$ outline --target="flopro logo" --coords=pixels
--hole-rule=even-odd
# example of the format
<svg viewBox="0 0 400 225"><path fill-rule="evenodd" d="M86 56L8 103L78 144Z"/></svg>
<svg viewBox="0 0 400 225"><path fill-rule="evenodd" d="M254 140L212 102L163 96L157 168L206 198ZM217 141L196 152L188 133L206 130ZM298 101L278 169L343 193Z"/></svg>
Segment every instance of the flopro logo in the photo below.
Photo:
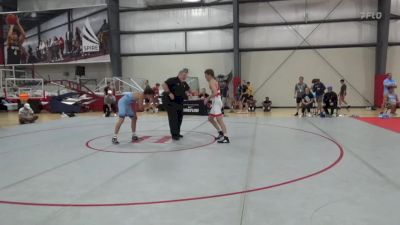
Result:
<svg viewBox="0 0 400 225"><path fill-rule="evenodd" d="M99 41L92 28L90 24L88 19L86 19L85 24L83 28L82 47L83 48L82 51L85 52L98 52L99 50Z"/></svg>
<svg viewBox="0 0 400 225"><path fill-rule="evenodd" d="M361 15L361 19L367 20L370 19L378 20L382 19L383 16L381 12L361 12L360 15Z"/></svg>

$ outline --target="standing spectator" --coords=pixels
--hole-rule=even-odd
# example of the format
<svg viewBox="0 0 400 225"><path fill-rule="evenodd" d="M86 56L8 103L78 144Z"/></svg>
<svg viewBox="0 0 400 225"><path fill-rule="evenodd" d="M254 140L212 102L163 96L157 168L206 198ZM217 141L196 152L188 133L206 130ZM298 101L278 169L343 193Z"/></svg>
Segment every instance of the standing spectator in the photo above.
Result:
<svg viewBox="0 0 400 225"><path fill-rule="evenodd" d="M305 116L305 112L307 109L308 116L310 116L312 105L313 107L314 100L314 96L311 92L309 88L306 88L301 100L302 112L303 116Z"/></svg>
<svg viewBox="0 0 400 225"><path fill-rule="evenodd" d="M107 95L105 95L104 100L103 110L104 114L105 117L109 117L112 111L114 113L114 117L116 117L116 111L117 113L116 106L116 99L112 92L112 90L108 90Z"/></svg>
<svg viewBox="0 0 400 225"><path fill-rule="evenodd" d="M223 82L220 82L220 89L223 105L223 109L227 104L227 100L229 96L229 88L226 82L225 81L221 81Z"/></svg>
<svg viewBox="0 0 400 225"><path fill-rule="evenodd" d="M156 84L152 89L154 93L153 103L155 107L155 112L158 112L158 108L160 101L159 103L160 99L159 101L160 95L160 85L161 84L157 83Z"/></svg>
<svg viewBox="0 0 400 225"><path fill-rule="evenodd" d="M249 97L250 96L254 95L254 89L250 82L248 81L246 84L246 89L247 87L246 91L246 95L247 93Z"/></svg>
<svg viewBox="0 0 400 225"><path fill-rule="evenodd" d="M38 119L38 116L34 114L34 113L29 104L30 103L25 103L23 107L19 109L19 120L20 124L33 123Z"/></svg>
<svg viewBox="0 0 400 225"><path fill-rule="evenodd" d="M305 92L306 87L307 89L307 84L304 83L304 77L302 76L299 77L299 81L295 86L294 93L294 97L296 100L296 111L295 116L298 116L298 112L299 112L300 105L302 101L303 96Z"/></svg>
<svg viewBox="0 0 400 225"><path fill-rule="evenodd" d="M103 52L105 55L108 51L108 48L109 32L110 29L108 24L106 20L104 19L101 27L97 34L98 37L100 41L100 48Z"/></svg>
<svg viewBox="0 0 400 225"><path fill-rule="evenodd" d="M106 96L107 95L109 90L111 90L110 82L107 82L107 84L104 88L104 95Z"/></svg>
<svg viewBox="0 0 400 225"><path fill-rule="evenodd" d="M347 85L345 84L345 80L343 79L340 80L341 86L339 96L339 108L341 108L346 105L347 111L350 107L350 104L349 106L345 99L345 98L347 94Z"/></svg>
<svg viewBox="0 0 400 225"><path fill-rule="evenodd" d="M400 102L398 96L395 92L395 87L393 86L389 86L388 88L388 92L384 97L384 103L383 103L386 108L390 109L390 113L395 116L396 114L397 107L400 107Z"/></svg>
<svg viewBox="0 0 400 225"><path fill-rule="evenodd" d="M206 88L202 88L201 91L198 96L200 99L204 99L209 97L209 95L206 91Z"/></svg>
<svg viewBox="0 0 400 225"><path fill-rule="evenodd" d="M272 105L272 101L270 101L269 97L266 97L264 102L263 103L263 108L264 112L270 112L271 110Z"/></svg>
<svg viewBox="0 0 400 225"><path fill-rule="evenodd" d="M338 97L336 93L332 90L332 86L328 86L328 90L327 93L324 94L323 101L324 105L323 109L324 109L326 115L331 116L334 114L335 109L337 109L338 101ZM328 109L330 109L330 114L328 110Z"/></svg>
<svg viewBox="0 0 400 225"><path fill-rule="evenodd" d="M151 89L151 88L149 84L149 80L145 80L144 84L144 88L142 89L147 90L145 89L149 90Z"/></svg>
<svg viewBox="0 0 400 225"><path fill-rule="evenodd" d="M388 94L389 90L389 88L394 87L392 88L397 88L397 83L393 78L391 73L388 73L388 74L387 78L383 81L384 89L384 96L386 96ZM381 109L381 114L382 114L384 110L385 104L382 104Z"/></svg>
<svg viewBox="0 0 400 225"><path fill-rule="evenodd" d="M60 57L62 61L63 59L64 51L64 47L65 43L63 38L60 36L59 39L59 43Z"/></svg>
<svg viewBox="0 0 400 225"><path fill-rule="evenodd" d="M72 51L73 47L73 33L69 30L68 30L65 35L66 45L66 50L69 55Z"/></svg>
<svg viewBox="0 0 400 225"><path fill-rule="evenodd" d="M34 55L32 47L29 45L28 46L28 56L27 63L32 64L32 63L36 63L36 59Z"/></svg>
<svg viewBox="0 0 400 225"><path fill-rule="evenodd" d="M76 27L75 32L75 41L77 42L76 44L80 46L81 45L82 45L81 31L80 31L79 27Z"/></svg>
<svg viewBox="0 0 400 225"><path fill-rule="evenodd" d="M322 113L323 104L323 99L326 88L324 84L319 80L321 79L314 79L315 83L313 84L313 88L312 88L315 95L316 100L318 109L318 113Z"/></svg>

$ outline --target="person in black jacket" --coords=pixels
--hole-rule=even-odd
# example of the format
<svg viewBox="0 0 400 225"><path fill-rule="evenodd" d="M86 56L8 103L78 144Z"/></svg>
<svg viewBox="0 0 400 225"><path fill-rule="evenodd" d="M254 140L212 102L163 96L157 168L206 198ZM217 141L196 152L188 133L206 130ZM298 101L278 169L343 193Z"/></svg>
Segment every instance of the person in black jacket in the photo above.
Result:
<svg viewBox="0 0 400 225"><path fill-rule="evenodd" d="M170 78L163 83L163 90L164 88L163 97L163 103L166 110L168 114L169 123L171 135L173 140L178 140L184 137L180 133L181 126L183 118L183 103L188 97L188 93L190 89L189 85L185 81L188 76L188 69L184 68L179 73L177 77Z"/></svg>
<svg viewBox="0 0 400 225"><path fill-rule="evenodd" d="M324 94L323 102L324 104L324 108L323 106L326 115L328 115L332 116L335 110L338 106L338 98L337 94L333 91L331 86L328 86L327 91L328 89L327 93ZM330 109L330 114L328 110L328 109Z"/></svg>

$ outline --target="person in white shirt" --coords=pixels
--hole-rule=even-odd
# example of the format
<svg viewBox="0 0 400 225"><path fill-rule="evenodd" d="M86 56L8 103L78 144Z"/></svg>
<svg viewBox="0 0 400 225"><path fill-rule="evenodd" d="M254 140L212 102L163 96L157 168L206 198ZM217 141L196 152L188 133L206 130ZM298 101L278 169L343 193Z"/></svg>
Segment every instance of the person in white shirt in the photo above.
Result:
<svg viewBox="0 0 400 225"><path fill-rule="evenodd" d="M33 123L38 119L38 116L34 114L34 113L29 104L30 103L25 103L23 107L19 109L19 120L20 124Z"/></svg>
<svg viewBox="0 0 400 225"><path fill-rule="evenodd" d="M389 89L392 88L394 89L397 88L397 83L393 78L391 73L388 73L388 77L383 81L384 89L384 96L387 96L389 92ZM385 103L382 103L381 110L380 114L383 114L385 106Z"/></svg>

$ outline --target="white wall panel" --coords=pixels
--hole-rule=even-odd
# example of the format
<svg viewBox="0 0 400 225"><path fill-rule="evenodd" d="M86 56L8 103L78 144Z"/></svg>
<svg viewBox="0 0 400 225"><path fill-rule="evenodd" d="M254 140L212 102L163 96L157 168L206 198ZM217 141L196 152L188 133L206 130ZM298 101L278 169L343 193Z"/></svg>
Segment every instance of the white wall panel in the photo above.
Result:
<svg viewBox="0 0 400 225"><path fill-rule="evenodd" d="M349 44L353 44L372 43L376 42L376 32L377 34L376 26L376 22L347 22L345 23L332 23L324 24L320 25L316 31L311 35L308 41L313 45L320 45Z"/></svg>
<svg viewBox="0 0 400 225"><path fill-rule="evenodd" d="M293 46L297 46L301 43L302 39L296 35L289 27L285 26L275 26L271 27L247 28L240 28L240 48L252 48L273 47Z"/></svg>
<svg viewBox="0 0 400 225"><path fill-rule="evenodd" d="M390 23L389 38L389 42L400 42L400 21L398 20L391 20Z"/></svg>
<svg viewBox="0 0 400 225"><path fill-rule="evenodd" d="M41 34L41 40L45 41L51 38L53 40L55 35L58 39L61 35L64 38L66 30L67 30L67 25L63 25L65 26L62 26L53 30L48 31Z"/></svg>
<svg viewBox="0 0 400 225"><path fill-rule="evenodd" d="M399 15L400 13L400 0L391 0L391 13Z"/></svg>
<svg viewBox="0 0 400 225"><path fill-rule="evenodd" d="M226 30L215 30L199 31L187 32L187 45L188 51L214 50L227 49L233 49L233 32L230 28Z"/></svg>
<svg viewBox="0 0 400 225"><path fill-rule="evenodd" d="M399 64L400 56L400 46L390 46L388 49L387 67L387 71L392 73L393 76L396 81L399 82L400 80L400 62ZM399 94L399 92L397 89L397 93Z"/></svg>
<svg viewBox="0 0 400 225"><path fill-rule="evenodd" d="M95 7L77 8L72 10L72 19L74 20L83 17L100 10L106 8L105 6L98 6L100 7Z"/></svg>
<svg viewBox="0 0 400 225"><path fill-rule="evenodd" d="M178 32L174 33L167 33L149 34L127 35L121 35L121 53L136 53L159 52L183 52L185 49L184 36L184 32Z"/></svg>
<svg viewBox="0 0 400 225"><path fill-rule="evenodd" d="M308 0L308 4L306 9L305 0L301 0L297 1L281 1L265 3L241 4L240 21L244 23L272 23L288 21L290 22L297 21L306 21L306 13L308 16L308 20L324 20L340 1L341 0ZM377 0L344 0L330 15L327 19L352 18L359 18L361 12L376 12L377 6ZM285 19L282 19L279 15L280 14Z"/></svg>
<svg viewBox="0 0 400 225"><path fill-rule="evenodd" d="M29 36L37 34L37 30L38 32L37 27L35 27L29 30L25 31L27 36Z"/></svg>
<svg viewBox="0 0 400 225"><path fill-rule="evenodd" d="M299 76L304 76L306 83L310 85L312 78L320 78L324 84L333 86L334 91L338 92L341 78L321 57L312 50L299 50L294 53L280 69L263 85L264 82L283 61L290 55L291 51L242 52L242 75L243 79L248 80L254 84L255 89L258 89L255 96L258 101L263 100L267 95L271 98L273 105L282 107L295 106L295 101L293 98L294 86L297 81ZM372 102L374 94L374 74L375 48L345 48L341 49L324 49L318 50L345 78L348 83L348 94L347 99L350 104L354 106L364 106L368 105L362 96ZM360 97L359 91L362 95ZM355 88L351 87L352 84Z"/></svg>
<svg viewBox="0 0 400 225"><path fill-rule="evenodd" d="M41 30L43 31L54 27L68 22L68 17L67 13L62 13L62 14L49 20L45 22L40 25Z"/></svg>
<svg viewBox="0 0 400 225"><path fill-rule="evenodd" d="M106 4L106 0L18 0L18 10L21 11L42 11L46 10L63 9L73 8L86 7L92 7L96 5L104 5Z"/></svg>
<svg viewBox="0 0 400 225"><path fill-rule="evenodd" d="M120 27L122 31L152 30L163 29L185 28L196 27L219 26L232 23L232 6L218 6L198 8L173 9L167 10L157 10L137 12L125 12L120 14Z"/></svg>
<svg viewBox="0 0 400 225"><path fill-rule="evenodd" d="M345 23L330 23L318 25L316 24L305 25L285 26L260 27L256 28L242 28L240 31L241 38L240 39L240 44L241 48L273 47L299 46L303 40L300 36L296 34L294 30L296 30L303 38L310 37L306 40L312 45L328 45L351 44L371 43L376 41L376 22L347 22ZM313 33L313 30L318 26L318 27Z"/></svg>
<svg viewBox="0 0 400 225"><path fill-rule="evenodd" d="M199 54L177 55L149 56L122 57L122 71L124 77L136 77L148 79L151 85L153 85L157 82L161 83L170 77L176 76L179 70L185 67L189 69L189 76L198 77L201 88L208 88L208 85L204 77L204 73L205 69L212 68L216 74L228 74L233 68L233 53L213 53L211 54Z"/></svg>
<svg viewBox="0 0 400 225"><path fill-rule="evenodd" d="M142 8L146 7L146 3L145 0L120 0L119 3L120 3L120 7L123 8Z"/></svg>

